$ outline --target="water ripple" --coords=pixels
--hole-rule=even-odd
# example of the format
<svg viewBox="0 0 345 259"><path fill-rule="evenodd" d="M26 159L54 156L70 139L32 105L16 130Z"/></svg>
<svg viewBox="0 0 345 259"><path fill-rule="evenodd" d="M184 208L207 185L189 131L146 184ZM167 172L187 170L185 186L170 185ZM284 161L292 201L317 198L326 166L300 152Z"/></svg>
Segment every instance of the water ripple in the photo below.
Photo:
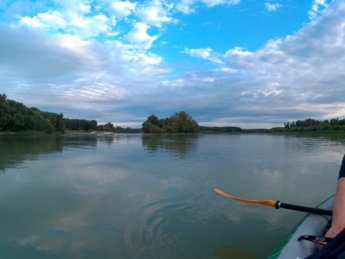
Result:
<svg viewBox="0 0 345 259"><path fill-rule="evenodd" d="M187 246L181 238L181 230L188 225L188 220L184 216L190 207L184 204L166 200L159 200L144 205L139 209L137 217L141 217L142 223L138 226L128 225L126 231L127 234L124 238L128 252L131 258L190 258L191 256Z"/></svg>

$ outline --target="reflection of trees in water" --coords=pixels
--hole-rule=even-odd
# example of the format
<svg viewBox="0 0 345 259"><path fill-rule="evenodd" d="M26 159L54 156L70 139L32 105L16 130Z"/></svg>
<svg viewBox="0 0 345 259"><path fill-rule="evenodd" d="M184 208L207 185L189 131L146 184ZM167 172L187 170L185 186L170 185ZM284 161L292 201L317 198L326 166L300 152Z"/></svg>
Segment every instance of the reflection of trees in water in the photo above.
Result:
<svg viewBox="0 0 345 259"><path fill-rule="evenodd" d="M175 153L182 157L183 157L189 152L190 152L195 144L197 137L197 135L186 135L182 134L170 135L156 135L152 134L154 135L143 135L142 138L142 142L144 147L148 150L152 152L154 152L160 149L164 149Z"/></svg>
<svg viewBox="0 0 345 259"><path fill-rule="evenodd" d="M91 138L79 137L48 136L35 136L31 135L26 136L20 135L4 135L0 137L0 170L4 170L7 168L14 167L18 164L26 160L35 160L39 155L51 153L55 153L62 152L64 148L68 147L72 148L89 147L95 147L97 139L95 137Z"/></svg>
<svg viewBox="0 0 345 259"><path fill-rule="evenodd" d="M343 136L334 134L330 134L330 135L321 136L315 135L316 136L300 135L288 135L284 136L284 147L287 149L293 149L304 152L305 153L310 153L317 148L324 146L328 146L327 147L331 145L336 146L342 146L345 144L345 140Z"/></svg>

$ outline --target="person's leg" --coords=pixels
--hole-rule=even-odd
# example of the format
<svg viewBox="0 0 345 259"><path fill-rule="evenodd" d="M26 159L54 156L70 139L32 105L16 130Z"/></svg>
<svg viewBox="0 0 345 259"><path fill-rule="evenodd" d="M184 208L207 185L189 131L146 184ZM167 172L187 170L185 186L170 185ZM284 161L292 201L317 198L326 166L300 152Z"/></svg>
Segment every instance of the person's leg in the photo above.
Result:
<svg viewBox="0 0 345 259"><path fill-rule="evenodd" d="M339 177L337 185L337 189L335 195L333 203L333 211L331 228L328 230L325 236L328 237L334 237L341 231L345 228L345 154L342 163L341 168L339 172Z"/></svg>

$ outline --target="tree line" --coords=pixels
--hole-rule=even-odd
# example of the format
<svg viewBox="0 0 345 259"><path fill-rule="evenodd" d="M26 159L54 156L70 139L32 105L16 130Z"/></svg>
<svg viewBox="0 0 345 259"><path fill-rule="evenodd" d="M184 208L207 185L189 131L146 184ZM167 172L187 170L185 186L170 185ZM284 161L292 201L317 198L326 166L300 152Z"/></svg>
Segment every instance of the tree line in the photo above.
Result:
<svg viewBox="0 0 345 259"><path fill-rule="evenodd" d="M317 120L309 118L308 119L289 122L285 122L284 124L284 128L281 128L285 131L296 131L300 132L305 131L332 131L345 130L345 119L334 118L329 120Z"/></svg>
<svg viewBox="0 0 345 259"><path fill-rule="evenodd" d="M206 133L238 133L244 131L241 128L237 127L232 127L226 126L222 127L206 126L199 126L201 132Z"/></svg>
<svg viewBox="0 0 345 259"><path fill-rule="evenodd" d="M117 133L185 133L185 134L202 132L207 133L221 133L244 132L249 131L236 127L210 127L200 126L190 115L183 111L177 113L167 118L161 119L154 115L150 115L143 123L141 128L134 129L130 128L115 127L111 122L99 126L96 120L75 119L64 118L63 113L55 113L42 111L34 107L28 107L21 103L8 99L5 94L0 94L0 131L38 131L50 133L59 132L65 132L66 130L89 131L105 131ZM285 122L283 127L273 128L264 132L293 132L316 131L338 131L345 130L345 119L336 118L328 120L317 120L309 118L304 120L298 120L290 122Z"/></svg>
<svg viewBox="0 0 345 259"><path fill-rule="evenodd" d="M0 94L0 131L21 131L28 130L39 131L52 132L56 131L60 132L64 131L65 127L62 114L51 113L47 112L43 112L38 109L33 107L29 108L23 104L6 98L8 97L4 94Z"/></svg>
<svg viewBox="0 0 345 259"><path fill-rule="evenodd" d="M105 131L117 133L138 133L142 132L147 133L195 133L199 132L199 127L197 122L192 119L186 112L180 112L165 119L159 119L154 115L149 116L147 120L142 124L142 128L136 129L129 128L115 127L111 122L99 126L96 120L74 119L64 118L63 113L55 113L42 111L34 107L28 107L21 103L7 98L6 94L0 94L0 131L11 131L15 132L22 131L37 131L51 133L58 132L62 133L67 130L76 131Z"/></svg>
<svg viewBox="0 0 345 259"><path fill-rule="evenodd" d="M65 132L65 130L81 130L86 131L93 130L97 130L97 121L93 120L76 119L72 119L64 118L62 113L54 113L42 111L34 107L28 107L21 103L13 100L8 99L5 94L0 94L0 131L40 131L49 133L58 132Z"/></svg>

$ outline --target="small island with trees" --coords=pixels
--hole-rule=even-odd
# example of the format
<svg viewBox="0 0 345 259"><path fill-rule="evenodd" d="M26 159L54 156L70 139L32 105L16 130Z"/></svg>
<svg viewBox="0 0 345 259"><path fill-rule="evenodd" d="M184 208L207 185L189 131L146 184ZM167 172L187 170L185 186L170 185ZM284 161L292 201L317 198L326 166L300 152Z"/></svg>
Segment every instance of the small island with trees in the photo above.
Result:
<svg viewBox="0 0 345 259"><path fill-rule="evenodd" d="M142 129L143 133L187 133L185 134L192 133L196 133L200 132L198 123L192 119L193 118L186 113L187 112L181 111L170 117L165 119L160 119L154 115L149 116L147 120L142 124Z"/></svg>
<svg viewBox="0 0 345 259"><path fill-rule="evenodd" d="M185 134L208 133L303 133L318 132L322 133L337 132L345 132L345 119L338 118L321 121L309 118L305 120L300 120L289 122L285 122L283 127L278 127L270 129L242 129L238 127L215 127L199 126L197 122L185 111L181 111L167 118L159 118L155 115L148 116L147 120L142 123L142 128L128 128L116 127L110 122L99 126L96 120L75 119L65 118L62 113L55 113L42 111L34 107L28 107L21 103L8 99L5 94L0 94L0 132L39 132L50 133L89 132L134 133L164 133L169 134L174 133Z"/></svg>

